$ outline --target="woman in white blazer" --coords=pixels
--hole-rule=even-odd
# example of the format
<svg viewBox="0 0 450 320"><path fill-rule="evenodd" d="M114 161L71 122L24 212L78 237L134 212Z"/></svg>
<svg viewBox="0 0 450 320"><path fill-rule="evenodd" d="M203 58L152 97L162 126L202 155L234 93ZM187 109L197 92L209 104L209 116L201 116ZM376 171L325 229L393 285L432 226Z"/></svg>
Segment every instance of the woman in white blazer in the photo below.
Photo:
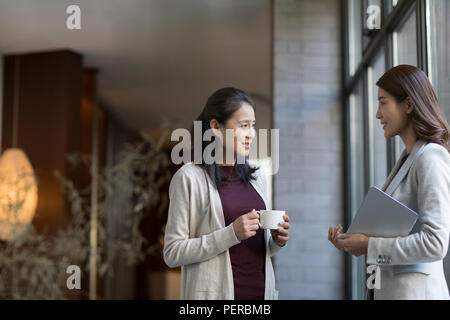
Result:
<svg viewBox="0 0 450 320"><path fill-rule="evenodd" d="M382 190L418 213L419 217L409 236L392 238L368 237L362 234L341 234L342 226L330 227L327 238L338 248L356 256L366 255L366 264L380 266L381 289L374 289L374 299L449 299L449 293L443 269L443 260L447 253L450 227L450 165L449 126L443 114L432 86L424 72L414 66L400 65L386 72L377 82L379 106L376 116L382 122L385 138L400 136L406 148L385 182Z"/></svg>
<svg viewBox="0 0 450 320"><path fill-rule="evenodd" d="M254 136L255 115L254 111L255 105L251 98L243 91L233 88L223 88L218 90L209 98L203 111L197 120L202 122L202 137L210 128L214 133L216 142L221 142L220 147L226 160L226 151L230 150L234 158L232 162L221 161L214 153L214 162L207 162L204 156L210 141L202 141L202 147L198 149L201 153L201 163L186 163L176 172L171 181L169 189L170 202L164 240L164 260L169 267L181 266L182 271L181 290L181 299L278 299L278 292L275 287L275 278L271 257L287 243L289 236L289 218L286 214L278 229L270 230L259 229L259 215L254 211L268 209L266 180L260 169L248 162L249 148ZM232 140L227 140L226 129L232 130L235 136Z"/></svg>

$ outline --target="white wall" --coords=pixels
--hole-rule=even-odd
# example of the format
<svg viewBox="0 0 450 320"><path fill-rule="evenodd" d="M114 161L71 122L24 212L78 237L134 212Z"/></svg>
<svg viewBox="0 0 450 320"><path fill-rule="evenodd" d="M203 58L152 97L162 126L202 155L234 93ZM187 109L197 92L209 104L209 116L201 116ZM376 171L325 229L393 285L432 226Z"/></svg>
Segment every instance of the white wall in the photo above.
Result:
<svg viewBox="0 0 450 320"><path fill-rule="evenodd" d="M281 299L342 299L345 295L345 280L344 255L335 249L327 239L328 226L344 222L343 203L343 155L342 122L340 96L341 87L340 20L340 0L276 0L274 7L274 128L280 128L280 170L274 178L274 206L278 209L285 209L291 218L291 230L289 244L275 256L276 279Z"/></svg>

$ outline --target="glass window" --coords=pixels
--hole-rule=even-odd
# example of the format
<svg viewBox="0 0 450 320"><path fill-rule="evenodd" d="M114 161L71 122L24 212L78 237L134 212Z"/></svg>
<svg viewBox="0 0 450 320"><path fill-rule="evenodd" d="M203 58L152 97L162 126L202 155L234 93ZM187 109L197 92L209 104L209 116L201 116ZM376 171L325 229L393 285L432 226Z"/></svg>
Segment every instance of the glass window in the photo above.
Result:
<svg viewBox="0 0 450 320"><path fill-rule="evenodd" d="M350 141L351 155L350 159L351 173L351 187L352 203L351 207L352 213L352 218L353 218L363 199L364 195L364 119L364 111L362 87L360 82L350 96Z"/></svg>
<svg viewBox="0 0 450 320"><path fill-rule="evenodd" d="M361 9L361 0L348 0L348 15L349 19L348 23L349 29L348 28L349 46L349 71L350 77L354 75L362 57L362 32Z"/></svg>
<svg viewBox="0 0 450 320"><path fill-rule="evenodd" d="M351 213L351 219L353 219L363 200L365 194L364 177L364 110L362 86L361 81L349 97L350 115L350 153L351 203L350 207ZM352 299L357 300L365 298L365 281L366 277L365 270L365 263L364 259L351 256L352 284L351 293L352 291Z"/></svg>
<svg viewBox="0 0 450 320"><path fill-rule="evenodd" d="M416 14L415 9L404 24L400 25L398 29L393 32L393 62L394 66L405 64L411 65L418 66L417 41ZM395 146L395 162L399 159L401 154L405 148L403 142L399 136L396 136L394 144Z"/></svg>
<svg viewBox="0 0 450 320"><path fill-rule="evenodd" d="M350 212L347 213L349 219L353 218L363 199L368 185L382 186L388 174L388 161L393 157L398 160L405 147L399 136L392 140L394 149L388 149L388 141L385 137L380 121L376 117L378 106L378 89L376 83L386 70L387 64L386 54L389 54L389 65L397 66L403 64L422 66L423 60L419 61L419 50L427 45L426 55L428 75L433 85L446 118L450 121L450 22L450 1L438 0L424 0L427 9L423 11L420 1L396 0L347 0L348 9L349 67L348 73L353 77L359 65L365 70L355 80L357 84L348 96L349 120L349 135L347 143L350 144L348 164L350 172L348 191L350 195L348 206ZM356 258L352 256L350 261L351 275L351 299L364 299L366 291L365 284L366 275L364 258ZM380 10L380 19L386 19L395 10L402 17L398 17L398 26L383 33L367 30L367 24L373 16L374 11L368 12L370 5L376 5ZM378 54L371 60L364 60L364 52L377 35L383 38L377 45ZM450 287L450 253L444 260L444 271ZM426 21L426 42L419 44L421 25L422 21ZM388 47L383 44L392 41Z"/></svg>
<svg viewBox="0 0 450 320"><path fill-rule="evenodd" d="M428 61L429 77L437 94L441 106L446 116L447 120L450 119L450 43L448 39L450 35L450 23L447 22L450 18L450 1L434 1L427 1L427 14L428 46Z"/></svg>
<svg viewBox="0 0 450 320"><path fill-rule="evenodd" d="M380 120L376 118L376 114L378 107L378 89L376 83L386 70L385 63L385 57L384 52L382 49L375 58L372 65L369 66L368 71L368 100L369 146L369 150L370 157L369 161L370 173L370 185L374 185L380 187L383 185L387 177L387 140L384 136L384 132L381 125Z"/></svg>
<svg viewBox="0 0 450 320"><path fill-rule="evenodd" d="M402 64L407 64L417 66L418 59L417 50L417 39L416 14L415 9L407 20L397 29L393 33L393 62L394 66Z"/></svg>
<svg viewBox="0 0 450 320"><path fill-rule="evenodd" d="M446 116L447 120L450 119L450 42L448 41L450 34L450 25L448 22L450 18L450 1L428 0L426 12L428 53L428 65L429 77L437 94L440 105ZM450 254L444 260L444 264L445 276L450 287Z"/></svg>
<svg viewBox="0 0 450 320"><path fill-rule="evenodd" d="M389 0L386 2L387 12L388 14L392 12L393 9L397 6L398 0Z"/></svg>

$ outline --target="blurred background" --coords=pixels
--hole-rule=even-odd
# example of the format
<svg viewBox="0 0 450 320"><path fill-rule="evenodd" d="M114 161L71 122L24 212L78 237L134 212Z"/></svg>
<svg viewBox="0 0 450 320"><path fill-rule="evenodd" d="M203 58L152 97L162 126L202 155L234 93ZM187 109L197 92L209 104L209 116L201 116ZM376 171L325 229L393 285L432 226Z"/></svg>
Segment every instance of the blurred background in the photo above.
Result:
<svg viewBox="0 0 450 320"><path fill-rule="evenodd" d="M376 80L390 67L400 64L413 64L428 73L448 119L450 115L449 27L450 3L439 0L126 0L0 0L0 105L1 109L0 208L0 298L12 299L179 299L180 270L166 267L162 258L164 226L167 217L168 187L172 175L179 167L170 161L170 150L176 142L170 141L170 132L176 128L190 128L212 92L228 85L248 92L256 102L257 129L279 129L280 151L278 173L270 177L269 193L274 208L285 209L293 221L289 245L273 258L280 299L364 299L365 277L364 258L347 257L333 248L327 240L327 227L341 223L348 226L369 187L382 185L404 147L399 139L386 139L375 115L377 104ZM65 11L71 4L80 7L81 29L68 29L66 22L72 14ZM80 266L80 288L68 289L72 274L66 270L69 265ZM368 29L367 22L373 13L366 11L371 4L378 8L379 29ZM449 280L450 264L446 260L446 275ZM258 160L263 164L271 161L270 157Z"/></svg>

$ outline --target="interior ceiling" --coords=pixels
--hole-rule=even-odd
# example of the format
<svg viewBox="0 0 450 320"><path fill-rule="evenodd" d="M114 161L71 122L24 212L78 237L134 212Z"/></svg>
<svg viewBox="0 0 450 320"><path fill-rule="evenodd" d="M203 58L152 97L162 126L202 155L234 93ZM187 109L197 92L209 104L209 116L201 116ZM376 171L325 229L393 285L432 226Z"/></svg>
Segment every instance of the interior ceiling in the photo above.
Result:
<svg viewBox="0 0 450 320"><path fill-rule="evenodd" d="M271 77L271 9L270 0L65 0L0 0L0 53L6 54L63 49L70 49L83 54L85 66L99 68L98 95L102 104L115 113L131 126L137 129L149 132L159 127L165 119L187 127L200 112L210 94L219 87L230 86L238 87L254 95L261 109L262 121L270 123ZM67 30L66 25L66 8L73 4L79 5L81 10L81 30Z"/></svg>

